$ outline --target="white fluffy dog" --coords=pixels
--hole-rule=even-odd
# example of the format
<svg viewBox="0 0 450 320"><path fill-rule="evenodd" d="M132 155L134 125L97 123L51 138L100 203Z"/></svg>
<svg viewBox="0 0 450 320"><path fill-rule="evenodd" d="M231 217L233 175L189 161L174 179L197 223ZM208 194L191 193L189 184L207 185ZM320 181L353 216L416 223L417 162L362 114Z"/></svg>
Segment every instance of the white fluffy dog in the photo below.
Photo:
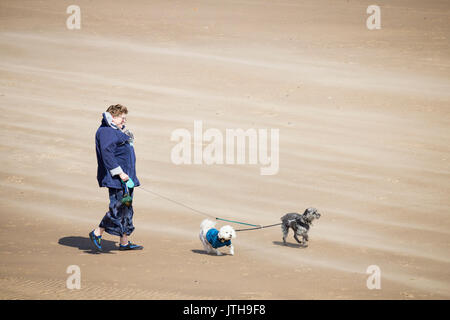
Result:
<svg viewBox="0 0 450 320"><path fill-rule="evenodd" d="M230 254L234 256L234 248L230 240L236 238L236 233L234 229L230 226L226 225L220 228L220 230L215 229L216 222L214 222L208 219L206 219L201 222L199 237L207 253L211 253L215 252L218 256L223 254L217 249L224 246L230 246Z"/></svg>

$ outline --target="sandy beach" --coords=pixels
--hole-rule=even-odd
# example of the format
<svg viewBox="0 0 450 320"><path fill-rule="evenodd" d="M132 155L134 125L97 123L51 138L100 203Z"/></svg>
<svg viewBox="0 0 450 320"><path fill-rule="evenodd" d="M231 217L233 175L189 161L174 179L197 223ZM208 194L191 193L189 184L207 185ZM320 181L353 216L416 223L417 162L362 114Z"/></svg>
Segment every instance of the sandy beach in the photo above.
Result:
<svg viewBox="0 0 450 320"><path fill-rule="evenodd" d="M20 1L4 0L0 2L0 109L2 114L0 184L1 198L0 299L429 299L450 299L450 280L450 4L446 1L377 1L381 11L381 30L369 30L366 25L368 2L320 0L132 1L75 1L81 11L81 29L69 30L67 25L69 1ZM118 251L118 237L104 235L105 253L95 253L88 237L108 209L108 190L98 186L94 135L108 106L119 103L129 107L127 127L134 132L138 174L142 187L136 188L133 201L135 231L129 239L146 247L141 252ZM174 164L170 154L176 144L170 136L179 127L194 133L194 121L202 121L204 131L213 127L225 135L226 129L279 129L279 169L275 175L261 175L261 164ZM309 248L299 247L290 233L287 246L283 246L280 226L236 233L235 255L206 255L197 235L203 215L158 196L153 192L216 217L258 225L278 224L282 215L315 206L323 215L311 228ZM75 264L81 271L81 289L67 288L67 267ZM369 290L367 267L376 265L381 272L381 288Z"/></svg>

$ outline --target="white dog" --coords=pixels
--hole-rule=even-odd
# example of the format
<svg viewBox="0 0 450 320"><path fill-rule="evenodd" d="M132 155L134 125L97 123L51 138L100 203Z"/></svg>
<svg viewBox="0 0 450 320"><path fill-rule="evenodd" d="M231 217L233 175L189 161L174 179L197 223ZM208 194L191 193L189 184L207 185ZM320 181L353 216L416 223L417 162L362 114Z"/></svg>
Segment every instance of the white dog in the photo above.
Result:
<svg viewBox="0 0 450 320"><path fill-rule="evenodd" d="M223 254L216 249L225 246L230 246L230 254L234 256L234 248L230 240L236 238L236 233L234 229L230 226L226 225L220 228L220 230L215 229L216 222L214 222L208 219L206 219L201 222L199 237L207 253L211 253L215 252L218 256Z"/></svg>

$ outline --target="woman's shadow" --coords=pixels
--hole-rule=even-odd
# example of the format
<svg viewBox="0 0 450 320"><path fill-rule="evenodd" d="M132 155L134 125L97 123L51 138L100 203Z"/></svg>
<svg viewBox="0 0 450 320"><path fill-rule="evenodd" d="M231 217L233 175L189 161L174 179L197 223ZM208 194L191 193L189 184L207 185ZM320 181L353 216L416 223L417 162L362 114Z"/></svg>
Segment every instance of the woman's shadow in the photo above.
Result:
<svg viewBox="0 0 450 320"><path fill-rule="evenodd" d="M92 254L99 254L100 252L94 248L94 244L91 241L89 237L73 236L69 236L58 239L58 243L61 245L77 248L85 253ZM102 239L101 241L102 251L101 253L114 253L110 251L117 251L119 247L116 246L116 242Z"/></svg>

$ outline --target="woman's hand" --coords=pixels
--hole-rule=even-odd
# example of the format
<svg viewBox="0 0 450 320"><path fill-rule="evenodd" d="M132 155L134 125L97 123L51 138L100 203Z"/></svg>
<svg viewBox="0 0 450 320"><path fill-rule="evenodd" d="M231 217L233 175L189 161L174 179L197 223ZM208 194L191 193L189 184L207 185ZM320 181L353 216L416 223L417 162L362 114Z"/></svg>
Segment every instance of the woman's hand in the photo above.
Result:
<svg viewBox="0 0 450 320"><path fill-rule="evenodd" d="M129 176L123 172L119 175L119 176L121 180L125 182L129 180Z"/></svg>

